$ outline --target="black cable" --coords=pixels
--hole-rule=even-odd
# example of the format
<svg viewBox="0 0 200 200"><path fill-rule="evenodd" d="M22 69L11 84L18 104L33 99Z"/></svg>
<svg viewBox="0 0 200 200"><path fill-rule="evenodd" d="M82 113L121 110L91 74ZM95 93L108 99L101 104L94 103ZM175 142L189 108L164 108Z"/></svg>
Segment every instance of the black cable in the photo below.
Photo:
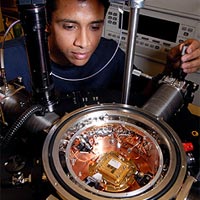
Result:
<svg viewBox="0 0 200 200"><path fill-rule="evenodd" d="M5 136L0 142L0 147L3 148L1 147L5 148L11 141L14 137L16 137L17 132L22 125L34 114L38 112L43 113L44 113L44 109L45 109L43 106L39 105L34 105L29 108L23 113L22 114L11 127L8 132L7 132Z"/></svg>

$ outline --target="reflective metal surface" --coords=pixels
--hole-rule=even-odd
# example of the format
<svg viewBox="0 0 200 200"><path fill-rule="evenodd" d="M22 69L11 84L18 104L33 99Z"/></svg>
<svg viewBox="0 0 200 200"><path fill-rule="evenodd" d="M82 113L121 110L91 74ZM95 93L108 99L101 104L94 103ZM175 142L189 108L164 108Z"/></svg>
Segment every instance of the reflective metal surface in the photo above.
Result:
<svg viewBox="0 0 200 200"><path fill-rule="evenodd" d="M137 199L170 199L176 196L182 185L186 172L186 165L185 154L182 148L182 145L175 133L165 122L158 119L142 110L127 105L119 104L103 104L105 105L91 106L82 108L64 116L50 131L45 141L43 148L43 163L46 175L59 194L64 199Z"/></svg>

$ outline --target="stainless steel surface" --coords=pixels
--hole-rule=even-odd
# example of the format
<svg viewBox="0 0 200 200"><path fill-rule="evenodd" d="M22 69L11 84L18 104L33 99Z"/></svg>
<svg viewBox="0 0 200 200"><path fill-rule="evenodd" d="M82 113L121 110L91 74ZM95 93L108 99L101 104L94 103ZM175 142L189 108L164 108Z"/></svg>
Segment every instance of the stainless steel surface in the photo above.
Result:
<svg viewBox="0 0 200 200"><path fill-rule="evenodd" d="M139 11L140 9L143 5L144 1L140 0L139 1L135 0L137 1L130 1L131 3L130 15L129 19L128 43L128 47L126 51L125 69L123 81L122 98L122 103L128 104L129 103L129 99L131 86L131 82L132 74L134 64L134 60L136 41L137 30L139 18Z"/></svg>
<svg viewBox="0 0 200 200"><path fill-rule="evenodd" d="M174 113L178 111L178 110L181 106L183 102L183 98L180 90L179 89L172 86L171 85L163 84L143 107L144 110L149 112L156 116L165 120L166 121L171 117L172 113Z"/></svg>
<svg viewBox="0 0 200 200"><path fill-rule="evenodd" d="M197 181L194 177L190 176L188 176L183 185L178 195L177 196L176 200L187 200L188 195L191 189L192 184Z"/></svg>
<svg viewBox="0 0 200 200"><path fill-rule="evenodd" d="M99 200L114 199L129 199L133 200L142 199L169 199L174 198L181 187L186 173L186 165L185 154L180 141L176 134L164 121L155 119L157 118L141 110L127 105L103 104L105 105L91 106L85 107L66 115L57 123L51 129L44 143L42 156L45 172L48 178L59 194L64 199L95 199ZM150 173L152 175L149 181L142 184L137 178L138 171L146 174ZM132 166L132 172L131 179L128 175L130 171L126 173L126 166ZM89 185L89 180L95 180L95 184L99 183L101 187L94 186ZM112 173L108 172L111 166L116 169ZM121 181L124 185L124 188L116 184ZM123 174L120 170L120 166L124 167ZM124 173L124 178L121 177Z"/></svg>

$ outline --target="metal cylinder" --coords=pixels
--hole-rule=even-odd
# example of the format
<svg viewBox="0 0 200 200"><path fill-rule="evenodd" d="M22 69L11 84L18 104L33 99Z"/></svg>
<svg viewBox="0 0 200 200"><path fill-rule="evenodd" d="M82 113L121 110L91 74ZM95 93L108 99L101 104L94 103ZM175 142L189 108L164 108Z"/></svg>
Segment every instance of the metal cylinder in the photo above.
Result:
<svg viewBox="0 0 200 200"><path fill-rule="evenodd" d="M51 77L49 76L50 72L50 60L48 52L48 46L46 28L46 9L44 4L31 4L29 5L19 5L20 18L25 34L26 43L28 56L30 65L31 76L32 82L32 87L33 93L36 103L40 103L48 108L51 113L54 109L55 102L53 82Z"/></svg>
<svg viewBox="0 0 200 200"><path fill-rule="evenodd" d="M180 90L172 85L166 84L162 84L158 90L155 93L142 108L144 110L149 112L157 117L164 119L166 121L171 117L173 113L177 112L177 111L181 106L183 103L183 98Z"/></svg>

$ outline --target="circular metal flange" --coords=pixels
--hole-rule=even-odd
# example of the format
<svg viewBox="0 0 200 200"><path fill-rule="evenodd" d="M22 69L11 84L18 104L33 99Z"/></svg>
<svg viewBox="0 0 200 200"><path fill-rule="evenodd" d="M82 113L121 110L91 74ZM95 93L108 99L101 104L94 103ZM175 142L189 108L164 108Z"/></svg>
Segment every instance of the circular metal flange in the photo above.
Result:
<svg viewBox="0 0 200 200"><path fill-rule="evenodd" d="M143 110L130 106L121 104L104 104L84 107L66 115L52 127L44 143L42 157L45 172L49 180L56 190L62 199L95 199L99 200L114 199L129 199L133 200L142 199L170 199L176 196L184 180L186 172L186 163L185 154L183 150L182 144L177 135L165 122L148 113Z"/></svg>

